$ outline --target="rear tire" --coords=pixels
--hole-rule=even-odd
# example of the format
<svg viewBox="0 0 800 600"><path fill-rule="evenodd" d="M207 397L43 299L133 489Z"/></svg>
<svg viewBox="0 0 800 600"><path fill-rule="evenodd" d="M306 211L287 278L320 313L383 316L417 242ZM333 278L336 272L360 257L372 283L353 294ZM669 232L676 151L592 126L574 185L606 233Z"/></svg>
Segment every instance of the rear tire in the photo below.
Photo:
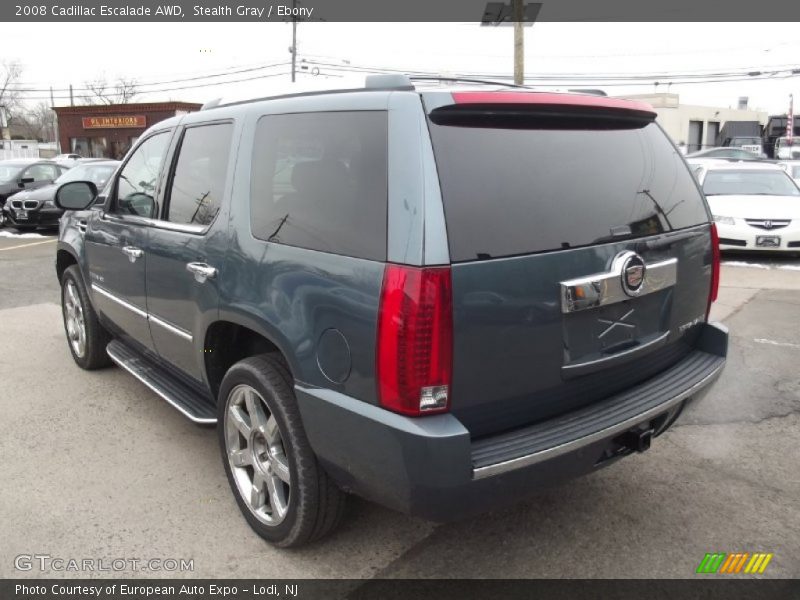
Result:
<svg viewBox="0 0 800 600"><path fill-rule="evenodd" d="M111 340L111 336L100 323L86 291L80 271L76 264L65 269L61 279L61 293L62 313L69 349L76 364L87 371L111 365L111 361L106 352L106 347Z"/></svg>
<svg viewBox="0 0 800 600"><path fill-rule="evenodd" d="M282 363L273 355L265 354L244 359L229 369L222 382L219 394L218 433L223 462L228 480L240 509L251 528L260 536L279 547L297 547L316 540L330 533L342 519L346 496L327 475L314 454L307 439L294 395L291 376Z"/></svg>

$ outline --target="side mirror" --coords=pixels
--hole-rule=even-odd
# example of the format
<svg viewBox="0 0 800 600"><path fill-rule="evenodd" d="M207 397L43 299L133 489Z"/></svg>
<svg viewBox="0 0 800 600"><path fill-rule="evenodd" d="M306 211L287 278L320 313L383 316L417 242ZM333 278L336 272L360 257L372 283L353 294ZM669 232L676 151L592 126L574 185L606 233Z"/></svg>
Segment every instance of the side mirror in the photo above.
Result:
<svg viewBox="0 0 800 600"><path fill-rule="evenodd" d="M87 181L71 181L60 186L56 192L55 199L56 205L63 210L84 210L93 204L97 195L97 189L94 183Z"/></svg>
<svg viewBox="0 0 800 600"><path fill-rule="evenodd" d="M18 181L18 185L20 188L24 188L27 184L34 183L35 179L32 177L26 177L19 180Z"/></svg>

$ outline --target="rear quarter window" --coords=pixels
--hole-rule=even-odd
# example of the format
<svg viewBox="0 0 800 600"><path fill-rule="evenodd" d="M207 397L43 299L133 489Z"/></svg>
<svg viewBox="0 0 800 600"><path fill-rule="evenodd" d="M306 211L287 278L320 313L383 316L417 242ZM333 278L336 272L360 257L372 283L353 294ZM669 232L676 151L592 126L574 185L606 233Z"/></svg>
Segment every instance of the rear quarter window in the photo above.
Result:
<svg viewBox="0 0 800 600"><path fill-rule="evenodd" d="M515 123L505 120L502 127L493 127L491 115L468 124L437 124L432 117L430 127L443 198L452 261L467 261L572 248L650 235L689 227L708 221L705 205L693 176L676 149L654 122L625 125L616 121L604 125L601 120L592 128L571 124L568 117L551 118L546 124L537 119L535 127L527 127L524 118Z"/></svg>
<svg viewBox="0 0 800 600"><path fill-rule="evenodd" d="M262 240L372 260L386 260L386 250L388 165L388 113L381 111L323 112L263 116L257 124L254 143L251 187L251 219L253 235Z"/></svg>

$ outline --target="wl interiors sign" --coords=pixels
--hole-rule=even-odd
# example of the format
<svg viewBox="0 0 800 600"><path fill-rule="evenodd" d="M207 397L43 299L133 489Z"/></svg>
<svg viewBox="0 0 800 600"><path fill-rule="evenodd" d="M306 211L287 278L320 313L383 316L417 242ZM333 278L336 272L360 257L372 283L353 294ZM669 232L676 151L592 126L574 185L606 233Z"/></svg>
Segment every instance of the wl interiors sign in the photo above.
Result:
<svg viewBox="0 0 800 600"><path fill-rule="evenodd" d="M146 117L143 115L135 115L133 116L116 116L82 117L82 124L84 129L103 128L146 128Z"/></svg>

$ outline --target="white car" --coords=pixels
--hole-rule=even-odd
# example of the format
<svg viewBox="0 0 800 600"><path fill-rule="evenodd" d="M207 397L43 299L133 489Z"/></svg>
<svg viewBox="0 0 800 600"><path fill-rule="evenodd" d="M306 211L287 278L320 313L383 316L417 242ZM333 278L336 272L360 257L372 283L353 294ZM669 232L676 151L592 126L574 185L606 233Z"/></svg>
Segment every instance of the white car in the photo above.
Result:
<svg viewBox="0 0 800 600"><path fill-rule="evenodd" d="M800 160L794 160L790 161L783 161L779 163L782 168L793 178L798 185L800 185Z"/></svg>
<svg viewBox="0 0 800 600"><path fill-rule="evenodd" d="M800 139L794 136L790 143L787 137L781 137L776 140L774 148L774 155L776 159L787 160L800 159Z"/></svg>
<svg viewBox="0 0 800 600"><path fill-rule="evenodd" d="M61 154L57 155L51 159L58 164L67 168L71 168L75 166L82 157L78 154L72 153L67 154Z"/></svg>
<svg viewBox="0 0 800 600"><path fill-rule="evenodd" d="M701 166L694 172L706 196L716 224L722 250L781 251L800 252L800 188L780 165L768 163L731 163L727 164L710 164Z"/></svg>

